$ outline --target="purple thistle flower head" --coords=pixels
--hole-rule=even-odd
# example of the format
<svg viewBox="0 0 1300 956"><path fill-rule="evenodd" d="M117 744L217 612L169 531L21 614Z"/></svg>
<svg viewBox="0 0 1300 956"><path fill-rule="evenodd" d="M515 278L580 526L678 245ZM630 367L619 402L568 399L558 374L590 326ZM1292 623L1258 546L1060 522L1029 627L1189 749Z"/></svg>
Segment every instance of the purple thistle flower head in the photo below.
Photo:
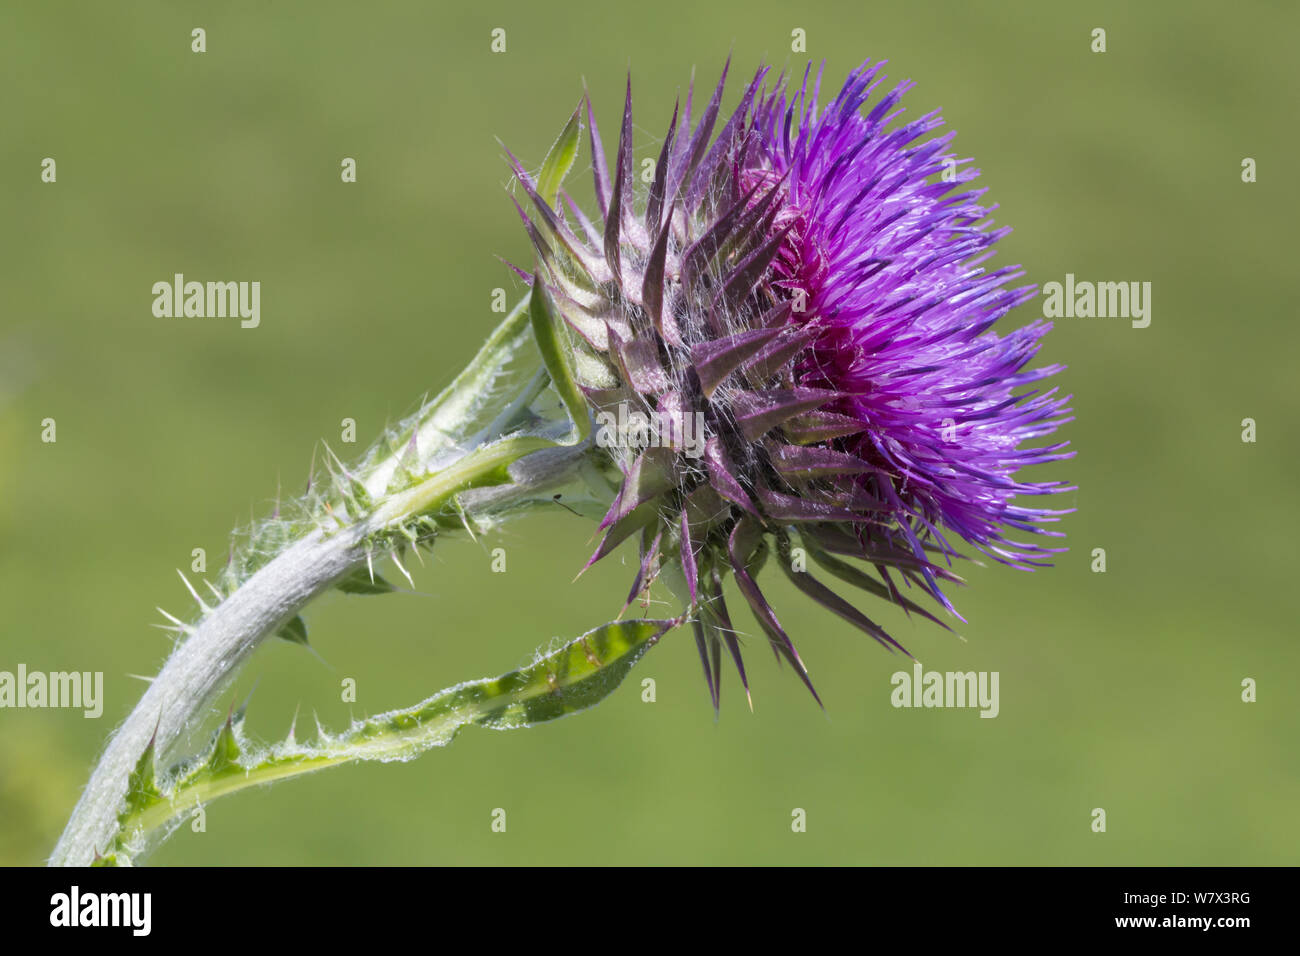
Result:
<svg viewBox="0 0 1300 956"><path fill-rule="evenodd" d="M756 581L771 552L797 588L891 649L902 649L879 625L809 572L806 558L850 585L937 621L902 592L915 584L955 614L940 582L961 582L950 568L959 540L1003 563L1032 569L1059 550L1019 537L1057 534L1046 527L1064 512L1026 506L1021 498L1069 490L1061 483L1018 480L1019 469L1068 457L1064 443L1025 447L1068 421L1067 399L1035 386L1061 366L1025 371L1050 323L1040 321L999 335L992 326L1037 290L1011 284L1022 272L982 267L1006 229L993 229L972 182L978 174L947 152L952 135L924 138L942 124L936 112L898 124L905 84L870 102L883 77L878 63L854 70L833 100L821 103L821 73L794 89L760 68L727 118L718 112L727 70L694 123L690 97L669 123L648 192L639 198L633 185L631 80L612 173L587 100L597 215L589 218L563 191L550 198L517 162L514 169L537 214L525 222L538 257L541 293L572 329L577 375L623 478L592 562L638 535L642 561L628 603L664 570L694 612L696 637L715 709L724 647L749 691L740 649L721 588L730 574L775 650L813 690L807 669Z"/></svg>

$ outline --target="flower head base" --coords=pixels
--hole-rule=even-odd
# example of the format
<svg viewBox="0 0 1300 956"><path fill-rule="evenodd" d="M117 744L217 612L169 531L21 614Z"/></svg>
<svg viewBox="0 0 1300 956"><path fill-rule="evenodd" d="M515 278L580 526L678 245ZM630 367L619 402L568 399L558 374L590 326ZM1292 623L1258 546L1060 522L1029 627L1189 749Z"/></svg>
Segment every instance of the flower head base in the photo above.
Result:
<svg viewBox="0 0 1300 956"><path fill-rule="evenodd" d="M807 669L755 580L771 551L797 588L891 649L902 649L881 627L805 570L805 556L850 584L935 620L900 590L915 584L952 611L939 582L960 580L950 569L956 536L999 561L1029 569L1060 549L1007 538L1008 533L1054 534L1042 527L1064 512L1025 507L1017 498L1066 490L1061 484L1017 481L1017 469L1070 456L1062 444L1024 448L1066 421L1066 400L1052 392L1016 392L1060 370L1055 366L1024 372L1049 324L1040 321L999 337L990 327L1033 294L1034 287L1007 288L1021 272L980 268L1004 230L993 230L969 183L978 175L944 152L952 135L917 142L941 124L936 113L893 126L903 84L863 111L882 77L878 64L854 71L832 102L819 107L821 75L792 92L782 78L766 89L767 69L758 70L729 118L718 113L727 70L696 123L691 120L691 96L670 121L645 199L633 189L631 80L612 175L587 101L598 216L589 219L569 196L513 165L536 216L522 214L538 257L541 293L573 330L577 377L624 477L592 562L639 535L641 562L628 602L665 570L696 613L696 637L713 701L718 706L723 647L748 686L739 644L723 599L722 582L729 572L776 651L813 690ZM629 421L629 411L659 428L634 434L611 423Z"/></svg>

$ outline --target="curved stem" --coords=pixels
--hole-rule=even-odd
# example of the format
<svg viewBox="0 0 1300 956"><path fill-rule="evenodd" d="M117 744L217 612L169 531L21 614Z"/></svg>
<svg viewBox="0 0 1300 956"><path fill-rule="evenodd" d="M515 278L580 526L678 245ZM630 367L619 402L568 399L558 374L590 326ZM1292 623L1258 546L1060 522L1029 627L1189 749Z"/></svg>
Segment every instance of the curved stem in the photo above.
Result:
<svg viewBox="0 0 1300 956"><path fill-rule="evenodd" d="M489 392L530 335L527 298L509 314L463 373L409 425L410 445L422 449L427 475L392 495L384 493L404 463L401 453L374 463L361 479L375 502L373 508L342 527L311 529L252 575L201 620L170 657L137 705L110 739L49 861L50 865L87 865L114 840L132 769L152 741L156 755L165 759L172 747L200 724L209 707L265 637L274 634L310 601L368 562L371 542L420 516L435 514L467 489L475 489L460 502L464 511L496 512L544 498L541 494L577 474L589 449L586 442L564 447L543 434L503 437L474 422L488 400ZM505 403L536 390L536 377L530 374Z"/></svg>
<svg viewBox="0 0 1300 956"><path fill-rule="evenodd" d="M218 605L177 649L108 744L50 860L50 865L86 865L114 839L130 773L151 741L160 757L201 720L210 705L264 638L276 632L306 604L367 562L366 540L404 515L435 511L460 492L516 463L510 482L490 497L492 511L541 495L572 477L589 451L585 446L546 448L530 454L534 441L507 439L469 453L457 463L411 490L421 492L406 499L407 511L384 507L362 522L328 536L318 531L289 547Z"/></svg>
<svg viewBox="0 0 1300 956"><path fill-rule="evenodd" d="M87 865L112 841L131 771L151 740L161 755L201 718L212 702L264 638L275 631L309 601L365 561L364 527L355 527L327 538L318 532L288 548L218 606L174 652L134 709L110 740L49 861L50 865Z"/></svg>

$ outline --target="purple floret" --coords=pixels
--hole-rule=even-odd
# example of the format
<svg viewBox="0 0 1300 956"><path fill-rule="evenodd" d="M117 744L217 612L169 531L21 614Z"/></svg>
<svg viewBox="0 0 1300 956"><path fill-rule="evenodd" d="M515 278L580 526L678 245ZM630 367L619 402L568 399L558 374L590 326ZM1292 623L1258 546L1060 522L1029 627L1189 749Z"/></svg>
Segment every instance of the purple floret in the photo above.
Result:
<svg viewBox="0 0 1300 956"><path fill-rule="evenodd" d="M953 134L922 140L943 124L937 111L888 129L909 83L900 84L870 109L863 109L883 77L878 63L854 70L834 100L819 110L820 72L810 89L807 74L796 96L779 85L755 104L751 121L761 138L750 164L783 180L787 216L796 223L773 267L777 284L806 292L806 315L819 336L797 366L799 384L835 389L846 396L834 408L860 420L867 429L845 442L846 449L887 472L862 478L868 489L888 502L897 525L872 524L864 531L882 543L900 539L920 558L927 540L956 555L944 527L998 561L1024 568L1042 565L1045 556L1065 550L1006 538L1015 531L1056 535L1040 527L1066 512L1016 505L1013 499L1068 490L1062 482L1019 482L1013 476L1018 469L1071 457L1064 442L1031 449L1022 446L1068 422L1066 402L1055 390L1021 390L1062 370L1059 364L1025 372L1050 324L1041 320L1000 336L990 328L1011 309L1034 298L1035 286L1008 287L1023 274L1017 267L981 268L1007 229L993 229L979 200L985 190L966 188L979 174L945 153ZM925 579L946 605L932 574Z"/></svg>

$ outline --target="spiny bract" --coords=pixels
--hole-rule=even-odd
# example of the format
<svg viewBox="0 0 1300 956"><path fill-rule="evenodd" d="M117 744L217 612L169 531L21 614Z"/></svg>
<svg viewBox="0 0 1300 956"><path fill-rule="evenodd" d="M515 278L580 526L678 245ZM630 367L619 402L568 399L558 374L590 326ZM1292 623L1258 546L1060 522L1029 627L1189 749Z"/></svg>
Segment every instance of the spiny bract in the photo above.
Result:
<svg viewBox="0 0 1300 956"><path fill-rule="evenodd" d="M729 572L779 656L812 688L807 669L755 580L771 548L796 587L890 648L900 647L882 628L802 568L804 555L841 579L934 620L899 590L916 583L952 612L939 582L961 580L948 569L957 552L947 530L999 561L1029 569L1059 550L1006 537L1013 532L1054 534L1041 527L1064 512L1022 506L1015 498L1067 490L1060 482L1017 482L1018 468L1070 457L1063 444L1025 448L1066 421L1066 400L1049 391L1014 391L1053 375L1060 366L1024 371L1050 324L1039 321L999 337L990 327L1037 290L1007 286L1020 272L980 268L1005 230L994 230L969 183L979 174L945 152L952 134L921 141L941 123L937 113L894 125L905 83L867 107L882 65L863 64L830 103L818 108L822 74L790 91L783 76L767 89L767 69L758 69L729 118L718 116L727 69L696 123L691 120L691 95L669 123L645 197L634 189L630 77L612 176L589 99L585 98L598 217L589 218L566 192L540 184L512 157L514 171L535 212L522 215L539 260L535 289L573 328L577 375L624 479L592 562L639 534L641 562L629 603L660 570L670 570L696 616L695 632L714 707L718 706L722 649L725 645L749 693L740 648L723 599L722 582ZM879 572L879 580L842 558L859 559Z"/></svg>

